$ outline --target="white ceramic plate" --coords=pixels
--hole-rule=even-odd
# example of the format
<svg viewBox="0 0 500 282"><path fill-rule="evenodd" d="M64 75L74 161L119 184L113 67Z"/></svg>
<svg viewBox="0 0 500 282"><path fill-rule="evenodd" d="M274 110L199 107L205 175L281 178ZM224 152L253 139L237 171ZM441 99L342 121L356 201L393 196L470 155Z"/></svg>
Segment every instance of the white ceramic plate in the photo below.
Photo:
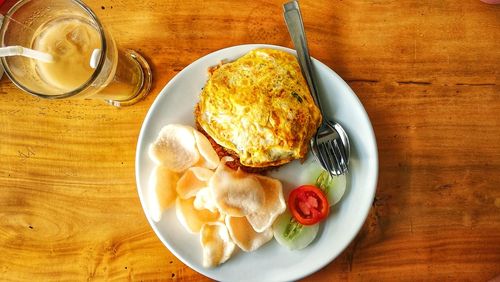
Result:
<svg viewBox="0 0 500 282"><path fill-rule="evenodd" d="M311 245L301 251L291 251L281 246L274 240L252 253L246 253L240 250L235 253L232 258L219 267L208 269L202 267L202 252L198 235L193 235L184 230L176 218L174 208L166 211L159 223L153 222L148 213L148 204L145 197L149 175L154 165L148 156L148 146L154 141L162 127L171 123L194 125L193 109L198 100L198 96L207 79L207 69L225 59L234 60L253 49L261 47L273 48L295 53L291 49L270 45L241 45L216 51L197 60L184 69L171 80L156 98L145 119L139 136L136 155L136 178L139 196L149 222L158 237L173 254L191 268L206 276L219 281L285 281L296 280L317 271L332 261L344 250L359 231L366 218L375 194L378 171L378 162L376 142L370 121L360 101L348 85L332 70L317 60L313 60L320 93L329 117L341 123L350 137L351 145L350 173L346 192L340 203L333 207L328 219L324 222L316 239ZM283 182L285 195L303 181L304 164L295 161L270 174ZM313 162L309 156L307 163Z"/></svg>

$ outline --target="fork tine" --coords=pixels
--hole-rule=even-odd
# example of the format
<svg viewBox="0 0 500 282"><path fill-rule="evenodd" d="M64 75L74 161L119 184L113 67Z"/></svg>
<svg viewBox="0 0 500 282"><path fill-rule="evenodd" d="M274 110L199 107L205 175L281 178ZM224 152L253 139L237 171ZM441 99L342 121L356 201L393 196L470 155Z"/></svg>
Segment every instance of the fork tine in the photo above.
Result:
<svg viewBox="0 0 500 282"><path fill-rule="evenodd" d="M333 140L332 143L333 149L337 156L339 160L339 170L342 172L339 174L344 174L347 168L347 166L344 158L343 157L342 151L338 145L337 140Z"/></svg>
<svg viewBox="0 0 500 282"><path fill-rule="evenodd" d="M332 169L332 174L335 175L339 175L340 173L339 161L335 153L331 143L329 141L325 143L325 148L327 152L328 158L330 161L330 162Z"/></svg>
<svg viewBox="0 0 500 282"><path fill-rule="evenodd" d="M323 143L321 147L323 148L324 160L327 165L328 169L328 173L329 173L332 175L336 175L337 171L337 169L334 162L333 161L331 156L331 152L329 152L328 144L324 143Z"/></svg>
<svg viewBox="0 0 500 282"><path fill-rule="evenodd" d="M345 154L344 148L341 148L338 143L336 138L333 142L334 144L335 149L338 151L341 157L341 163L340 161L342 168L342 172L344 173L348 171L347 158Z"/></svg>
<svg viewBox="0 0 500 282"><path fill-rule="evenodd" d="M328 170L328 169L322 155L323 154L320 150L320 147L315 136L311 141L310 143L311 149L315 158L323 169Z"/></svg>
<svg viewBox="0 0 500 282"><path fill-rule="evenodd" d="M331 140L327 142L331 151L331 155L334 157L332 158L335 162L336 166L336 175L339 175L343 173L343 168L341 162L341 156L339 156L338 152L336 152L335 146L333 142L332 144L332 140Z"/></svg>
<svg viewBox="0 0 500 282"><path fill-rule="evenodd" d="M316 155L315 155L317 160L318 160L319 163L322 168L328 171L329 170L326 163L325 162L323 155L323 154L319 149L319 145L318 147L318 151Z"/></svg>
<svg viewBox="0 0 500 282"><path fill-rule="evenodd" d="M329 159L325 144L323 143L319 144L318 143L319 157L320 157L322 161L322 165L328 172L328 173L332 174L332 170L333 170L331 163L328 159Z"/></svg>

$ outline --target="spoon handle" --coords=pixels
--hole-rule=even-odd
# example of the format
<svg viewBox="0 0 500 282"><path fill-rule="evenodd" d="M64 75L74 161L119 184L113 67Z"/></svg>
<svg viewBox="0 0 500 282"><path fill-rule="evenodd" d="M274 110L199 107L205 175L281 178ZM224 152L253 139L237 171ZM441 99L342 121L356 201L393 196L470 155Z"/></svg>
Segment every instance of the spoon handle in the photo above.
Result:
<svg viewBox="0 0 500 282"><path fill-rule="evenodd" d="M307 42L302 19L298 2L294 0L284 4L284 16L287 27L296 50L299 64L309 87L312 96L322 115L324 116L324 114L317 91L314 76L312 63L307 44Z"/></svg>

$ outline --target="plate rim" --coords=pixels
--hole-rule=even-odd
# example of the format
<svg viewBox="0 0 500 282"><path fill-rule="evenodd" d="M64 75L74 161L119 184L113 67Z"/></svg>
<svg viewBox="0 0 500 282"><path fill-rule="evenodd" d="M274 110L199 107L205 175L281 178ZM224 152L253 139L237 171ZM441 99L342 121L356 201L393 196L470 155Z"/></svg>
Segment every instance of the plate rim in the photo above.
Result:
<svg viewBox="0 0 500 282"><path fill-rule="evenodd" d="M172 85L184 74L208 56L213 56L220 53L222 54L232 50L240 48L249 50L259 48L269 48L283 50L296 55L296 51L288 47L270 44L241 44L222 48L203 55L190 63L179 72L172 77L159 92L152 104L149 106L148 111L141 125L141 128L137 140L135 159L135 167L134 171L137 191L144 214L150 226L159 240L163 243L163 245L181 261L193 270L204 276L217 280L218 278L204 271L193 264L178 253L170 243L161 236L159 230L148 214L145 203L145 199L141 192L140 175L140 154L144 139L146 126L150 121L154 112L161 99ZM372 123L367 112L360 99L344 79L343 79L333 70L328 66L311 56L313 64L318 64L328 71L329 75L333 75L352 95L357 104L360 106L361 112L364 117L368 122L368 133L373 145L370 150L373 154L373 163L374 167L372 168L374 175L370 184L370 198L374 198L377 190L379 171L379 162L377 142ZM343 246L337 254L332 253L328 258L311 267L308 271L304 271L300 276L293 277L289 280L297 280L308 276L320 270L335 260L352 242L357 237L367 218L372 205L367 205L361 211L363 220L354 228L354 235L345 246Z"/></svg>

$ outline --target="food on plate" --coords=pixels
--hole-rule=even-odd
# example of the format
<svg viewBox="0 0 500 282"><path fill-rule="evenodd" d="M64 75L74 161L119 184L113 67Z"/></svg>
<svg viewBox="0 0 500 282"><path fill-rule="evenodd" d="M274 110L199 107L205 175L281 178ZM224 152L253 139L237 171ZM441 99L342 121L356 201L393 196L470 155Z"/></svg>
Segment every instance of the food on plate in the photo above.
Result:
<svg viewBox="0 0 500 282"><path fill-rule="evenodd" d="M235 248L235 245L230 238L229 233L226 226L223 223L217 222L215 223L209 223L204 225L201 229L200 235L200 239L201 245L203 249L203 267L213 267L225 262L230 258Z"/></svg>
<svg viewBox="0 0 500 282"><path fill-rule="evenodd" d="M151 215L152 219L157 222L161 220L161 216L163 211L168 208L172 206L175 202L176 198L176 191L175 187L178 179L179 178L178 174L172 171L161 165L157 165L153 170L149 179L148 187L147 200L149 203Z"/></svg>
<svg viewBox="0 0 500 282"><path fill-rule="evenodd" d="M211 169L216 169L219 164L220 160L217 153L216 153L207 137L198 131L197 130L193 130L194 135L198 151L202 157L199 161L196 166L205 167Z"/></svg>
<svg viewBox="0 0 500 282"><path fill-rule="evenodd" d="M319 188L323 190L327 197L328 201L331 207L336 204L340 201L344 194L346 190L347 184L347 174L340 175L336 176L332 176L326 171L322 168L318 162L312 158L311 158L302 163L301 170L298 174L297 183L310 184L314 185Z"/></svg>
<svg viewBox="0 0 500 282"><path fill-rule="evenodd" d="M279 216L273 225L274 237L279 244L286 247L291 250L299 250L304 248L308 246L314 240L318 233L319 228L319 224L317 224L306 226L299 223L293 217L288 210Z"/></svg>
<svg viewBox="0 0 500 282"><path fill-rule="evenodd" d="M177 217L180 223L191 233L198 233L201 229L204 224L218 221L223 220L223 217L218 211L214 212L205 209L199 210L194 207L194 197L185 200L178 197L175 204L176 212Z"/></svg>
<svg viewBox="0 0 500 282"><path fill-rule="evenodd" d="M212 267L224 262L231 256L236 244L245 251L253 251L269 241L273 238L272 223L286 209L281 182L273 178L229 168L225 162L232 160L228 157L219 160L215 151L206 137L192 127L172 124L163 128L154 144L150 145L150 157L157 163L151 175L148 190L149 214L154 221L160 221L163 210L175 203L175 212L180 223L190 233L199 233L203 251L203 266ZM188 161L182 161L181 156L187 156ZM198 159L191 157L198 154ZM181 155L175 154L178 149Z"/></svg>
<svg viewBox="0 0 500 282"><path fill-rule="evenodd" d="M255 49L236 60L213 68L207 82L200 95L199 103L195 107L196 122L199 126L218 146L222 147L227 155L236 156L243 168L267 168L284 164L296 159L304 158L307 152L309 141L321 123L321 115L311 96L296 59L293 55L283 51L271 49Z"/></svg>
<svg viewBox="0 0 500 282"><path fill-rule="evenodd" d="M214 172L212 170L202 167L192 167L187 169L177 182L176 186L176 190L180 198L187 199L195 196L199 190L203 188L208 187L208 183L209 179L213 176Z"/></svg>
<svg viewBox="0 0 500 282"><path fill-rule="evenodd" d="M199 190L194 199L194 203L193 203L195 208L200 210L205 209L210 211L213 212L217 211L217 205L215 205L214 197L212 196L212 192L210 192L210 188L206 187Z"/></svg>
<svg viewBox="0 0 500 282"><path fill-rule="evenodd" d="M272 228L268 228L261 231L257 232L248 221L246 217L236 217L226 216L225 221L227 227L232 238L236 245L246 252L251 252L257 249L261 246L269 241L273 238L273 233Z"/></svg>
<svg viewBox="0 0 500 282"><path fill-rule="evenodd" d="M319 223L311 225L304 225L298 222L297 219L289 212L292 208L289 203L289 210L279 216L273 224L273 228L274 236L278 243L292 250L298 250L306 247L313 241L317 234L319 229ZM326 171L321 169L316 163L312 165L306 166L306 173L312 173L316 180L309 181L305 181L314 183L318 187L325 191L327 200L331 206L339 202L345 191L346 187L346 180L345 175L331 177Z"/></svg>
<svg viewBox="0 0 500 282"><path fill-rule="evenodd" d="M289 208L294 218L300 223L304 225L312 225L317 223L324 219L328 216L330 206L323 191L317 187L312 185L303 185L293 190L289 193L288 204Z"/></svg>
<svg viewBox="0 0 500 282"><path fill-rule="evenodd" d="M192 127L174 124L170 124L162 128L156 140L149 148L149 155L152 160L158 164L162 165L175 172L182 172L193 165L198 162L200 158L200 154L196 146L196 141Z"/></svg>
<svg viewBox="0 0 500 282"><path fill-rule="evenodd" d="M277 217L284 212L286 208L286 204L283 197L282 186L280 181L267 176L256 175L256 177L259 181L263 188L265 194L264 198L264 204L261 209L255 212L246 215L249 222L255 231L262 232L270 227Z"/></svg>
<svg viewBox="0 0 500 282"><path fill-rule="evenodd" d="M252 174L239 170L235 171L225 165L225 160L223 160L208 183L216 205L221 212L230 216L241 217L258 211L265 205L265 191L257 178Z"/></svg>
<svg viewBox="0 0 500 282"><path fill-rule="evenodd" d="M346 176L345 174L337 176L332 177L328 172L323 170L320 174L315 182L315 186L316 186L322 189L326 195L328 201L330 206L332 206L339 202L345 192L346 188Z"/></svg>

